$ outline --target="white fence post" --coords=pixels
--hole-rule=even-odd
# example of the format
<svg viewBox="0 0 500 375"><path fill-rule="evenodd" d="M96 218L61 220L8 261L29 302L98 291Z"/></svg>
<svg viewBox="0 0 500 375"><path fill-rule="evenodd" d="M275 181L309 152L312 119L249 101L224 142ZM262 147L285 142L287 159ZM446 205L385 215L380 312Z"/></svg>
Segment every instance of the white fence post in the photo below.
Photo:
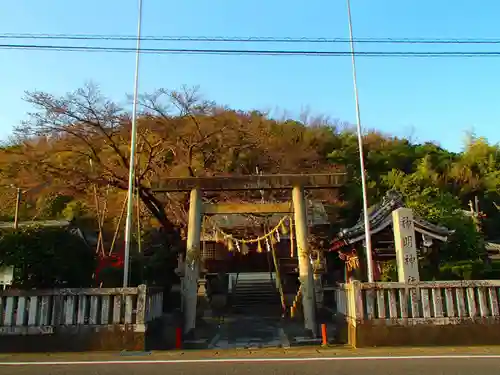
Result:
<svg viewBox="0 0 500 375"><path fill-rule="evenodd" d="M354 320L384 320L387 325L396 324L454 324L468 320L473 321L479 318L484 319L500 317L499 293L500 289L500 281L494 280L490 281L480 280L478 281L456 281L420 282L412 284L395 282L364 283L354 282L346 286L348 297L348 315Z"/></svg>
<svg viewBox="0 0 500 375"><path fill-rule="evenodd" d="M0 303L4 301L0 318L0 335L24 335L50 333L54 333L54 328L59 326L78 332L71 327L107 327L111 325L117 325L123 329L127 325L132 325L134 330L138 332L144 332L146 320L146 301L152 297L154 301L151 311L154 319L162 316L162 301L163 297L161 289L154 291L151 297L147 295L147 289L144 284L136 288L108 288L64 289L21 291L12 289L0 292Z"/></svg>

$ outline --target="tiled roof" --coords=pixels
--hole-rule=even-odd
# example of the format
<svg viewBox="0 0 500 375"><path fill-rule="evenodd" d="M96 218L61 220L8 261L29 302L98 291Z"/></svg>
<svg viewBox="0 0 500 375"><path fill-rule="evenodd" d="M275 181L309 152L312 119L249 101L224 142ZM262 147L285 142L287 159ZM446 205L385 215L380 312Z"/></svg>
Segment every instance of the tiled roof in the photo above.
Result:
<svg viewBox="0 0 500 375"><path fill-rule="evenodd" d="M383 198L381 202L369 208L369 218L370 228L374 231L376 231L378 227L386 225L389 217L393 211L404 206L402 195L391 189ZM421 229L428 232L433 233L441 237L446 237L452 234L454 231L444 227L430 223L427 221L417 216L414 216L414 223L417 230ZM346 228L339 232L334 242L345 239L345 240L359 237L364 235L364 220L362 215L356 224L350 228Z"/></svg>

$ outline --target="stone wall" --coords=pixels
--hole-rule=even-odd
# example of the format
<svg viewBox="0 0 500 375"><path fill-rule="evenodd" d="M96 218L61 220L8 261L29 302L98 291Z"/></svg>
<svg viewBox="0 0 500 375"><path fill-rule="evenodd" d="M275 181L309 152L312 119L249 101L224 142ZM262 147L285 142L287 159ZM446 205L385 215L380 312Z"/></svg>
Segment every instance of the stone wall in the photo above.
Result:
<svg viewBox="0 0 500 375"><path fill-rule="evenodd" d="M336 289L335 295L338 341L347 343L355 347L388 346L471 345L500 345L500 281L477 280L473 281L400 283L363 283L355 282L343 285Z"/></svg>
<svg viewBox="0 0 500 375"><path fill-rule="evenodd" d="M160 342L154 337L162 334L163 330L151 329L163 322L163 289L147 288L144 284L135 288L94 288L84 289L18 290L12 289L0 292L0 352L46 352L59 351L72 352L77 351L124 350L142 351L148 347L150 342Z"/></svg>
<svg viewBox="0 0 500 375"><path fill-rule="evenodd" d="M378 324L371 322L365 322L354 325L348 323L342 325L339 334L339 341L358 348L367 347L377 347L384 346L388 347L405 346L469 346L500 345L500 320L496 319L480 319L476 321L465 321L457 324L437 325L432 323L413 325L392 325Z"/></svg>
<svg viewBox="0 0 500 375"><path fill-rule="evenodd" d="M83 326L74 328L56 327L52 333L36 335L4 335L0 336L0 352L6 353L21 352L63 352L128 350L137 351L143 351L146 347L146 332L135 332L133 327L122 327L118 326L106 327L98 327L92 328Z"/></svg>

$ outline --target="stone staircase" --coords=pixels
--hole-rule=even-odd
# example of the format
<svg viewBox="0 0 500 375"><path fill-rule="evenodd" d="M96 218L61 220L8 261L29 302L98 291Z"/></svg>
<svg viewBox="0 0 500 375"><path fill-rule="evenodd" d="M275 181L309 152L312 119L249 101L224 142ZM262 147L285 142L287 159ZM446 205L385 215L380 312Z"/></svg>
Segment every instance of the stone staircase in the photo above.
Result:
<svg viewBox="0 0 500 375"><path fill-rule="evenodd" d="M233 289L231 296L231 305L233 313L249 315L274 316L279 316L281 313L281 302L279 292L274 281L271 277L269 273L243 273L238 276L237 282Z"/></svg>

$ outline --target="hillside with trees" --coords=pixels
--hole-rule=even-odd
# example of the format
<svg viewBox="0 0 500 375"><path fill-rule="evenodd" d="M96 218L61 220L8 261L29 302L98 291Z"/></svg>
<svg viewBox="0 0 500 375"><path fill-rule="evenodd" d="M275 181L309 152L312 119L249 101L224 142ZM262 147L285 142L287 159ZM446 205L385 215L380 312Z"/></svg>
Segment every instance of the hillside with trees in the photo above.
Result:
<svg viewBox="0 0 500 375"><path fill-rule="evenodd" d="M155 194L151 189L161 186L162 180L171 176L207 176L229 174L278 173L324 172L341 169L348 173L349 181L339 196L326 191L315 197L338 207L338 218L332 231L354 224L361 212L361 193L359 175L359 157L355 130L351 126L323 117L304 116L300 119L275 118L258 111L243 111L225 107L203 97L198 89L184 87L179 90L160 89L140 96L141 112L139 119L138 152L136 179L139 224L137 231L146 246L153 233L160 231L164 245L159 259L171 258L180 248L187 217L188 199L186 194ZM27 92L25 98L33 110L15 130L13 137L0 149L0 200L2 221L13 221L17 186L25 191L19 213L21 220L66 218L97 229L102 227L101 253L109 253L109 243L121 243L123 210L127 188L131 118L127 99L123 103L106 97L97 86L90 84L67 95L59 96L40 91ZM499 146L491 144L485 139L470 135L461 152L452 153L433 143L419 143L370 130L364 138L370 204L374 204L391 188L402 193L408 205L427 220L456 230L456 234L444 251L443 261L478 260L484 253L484 239L500 239L500 161ZM251 196L229 193L205 197L212 200L252 200ZM477 198L481 213L471 218L464 213Z"/></svg>

